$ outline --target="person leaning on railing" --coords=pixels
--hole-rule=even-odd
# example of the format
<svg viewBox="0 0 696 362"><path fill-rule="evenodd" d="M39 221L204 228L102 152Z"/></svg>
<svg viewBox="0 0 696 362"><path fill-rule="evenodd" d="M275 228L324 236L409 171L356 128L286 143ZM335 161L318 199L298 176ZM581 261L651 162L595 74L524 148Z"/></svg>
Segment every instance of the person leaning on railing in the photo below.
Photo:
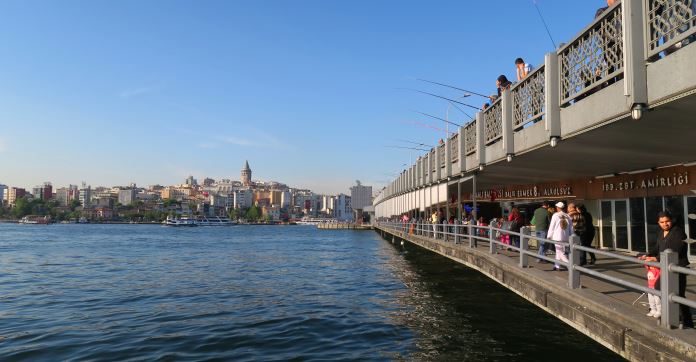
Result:
<svg viewBox="0 0 696 362"><path fill-rule="evenodd" d="M672 223L674 219L670 212L664 211L658 214L658 223L661 229L657 234L657 241L654 246L647 255L651 257L659 258L661 253L668 249L678 253L678 266L685 267L689 265L688 256L688 247L685 241L687 237L682 228ZM680 318L684 328L693 328L694 326L690 307L680 303ZM679 273L678 281L678 296L684 298L687 285L686 274Z"/></svg>

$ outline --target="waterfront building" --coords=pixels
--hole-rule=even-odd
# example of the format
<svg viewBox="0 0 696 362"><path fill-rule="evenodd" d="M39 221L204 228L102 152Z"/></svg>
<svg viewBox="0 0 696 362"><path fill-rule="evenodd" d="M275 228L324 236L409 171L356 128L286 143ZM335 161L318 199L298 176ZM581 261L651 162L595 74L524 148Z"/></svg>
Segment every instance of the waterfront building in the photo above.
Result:
<svg viewBox="0 0 696 362"><path fill-rule="evenodd" d="M132 205L136 199L136 189L123 189L118 191L118 202L122 205Z"/></svg>
<svg viewBox="0 0 696 362"><path fill-rule="evenodd" d="M69 189L64 187L63 187L56 189L56 196L55 198L59 205L62 206L67 206L69 203Z"/></svg>
<svg viewBox="0 0 696 362"><path fill-rule="evenodd" d="M10 187L8 190L8 194L7 203L9 206L13 206L16 204L16 200L18 199L26 196L26 191L24 188Z"/></svg>
<svg viewBox="0 0 696 362"><path fill-rule="evenodd" d="M372 187L362 185L360 181L356 181L356 185L351 187L350 188L351 200L353 209L358 209L362 210L367 206L372 206Z"/></svg>
<svg viewBox="0 0 696 362"><path fill-rule="evenodd" d="M82 185L79 191L79 198L80 204L84 207L89 207L91 204L92 193L91 186L86 185L86 183L82 181Z"/></svg>
<svg viewBox="0 0 696 362"><path fill-rule="evenodd" d="M291 191L287 190L283 190L285 191L281 191L281 196L280 207L283 208L287 208L291 207L292 203L292 195Z"/></svg>
<svg viewBox="0 0 696 362"><path fill-rule="evenodd" d="M50 182L46 182L42 185L36 186L32 188L32 193L35 199L50 200L53 196L53 192L52 185Z"/></svg>
<svg viewBox="0 0 696 362"><path fill-rule="evenodd" d="M251 186L252 184L252 171L250 168L248 161L246 161L244 167L241 172L241 181L244 186Z"/></svg>
<svg viewBox="0 0 696 362"><path fill-rule="evenodd" d="M203 181L203 186L208 186L206 187L213 186L215 184L215 180L211 178L206 177Z"/></svg>
<svg viewBox="0 0 696 362"><path fill-rule="evenodd" d="M241 189L236 189L231 192L231 194L233 197L233 209L242 209L251 207L253 204L253 194L251 190L246 188L239 188Z"/></svg>
<svg viewBox="0 0 696 362"><path fill-rule="evenodd" d="M8 188L6 185L2 184L0 184L0 206L4 206L5 202L6 204L7 197L6 195Z"/></svg>
<svg viewBox="0 0 696 362"><path fill-rule="evenodd" d="M191 198L195 196L195 190L190 187L185 187L169 186L161 189L161 199L173 199L178 201L182 201Z"/></svg>
<svg viewBox="0 0 696 362"><path fill-rule="evenodd" d="M191 187L193 187L197 186L197 181L194 177L190 175L185 181L185 185Z"/></svg>

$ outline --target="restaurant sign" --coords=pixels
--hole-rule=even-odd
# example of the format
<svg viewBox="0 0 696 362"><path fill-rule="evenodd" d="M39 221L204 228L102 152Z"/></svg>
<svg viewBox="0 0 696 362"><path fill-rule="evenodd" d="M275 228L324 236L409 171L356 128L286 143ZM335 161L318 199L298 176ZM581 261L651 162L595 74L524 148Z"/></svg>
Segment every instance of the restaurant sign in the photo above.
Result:
<svg viewBox="0 0 696 362"><path fill-rule="evenodd" d="M572 187L568 185L543 187L535 185L531 187L511 188L504 188L484 190L477 192L477 198L488 198L492 200L501 199L511 199L534 198L549 198L563 196L572 196Z"/></svg>
<svg viewBox="0 0 696 362"><path fill-rule="evenodd" d="M652 189L668 187L684 186L689 184L689 176L687 171L684 172L676 173L667 176L661 175L653 175L649 177L641 179L615 181L613 182L604 182L602 186L602 192L621 191L625 191L645 189Z"/></svg>

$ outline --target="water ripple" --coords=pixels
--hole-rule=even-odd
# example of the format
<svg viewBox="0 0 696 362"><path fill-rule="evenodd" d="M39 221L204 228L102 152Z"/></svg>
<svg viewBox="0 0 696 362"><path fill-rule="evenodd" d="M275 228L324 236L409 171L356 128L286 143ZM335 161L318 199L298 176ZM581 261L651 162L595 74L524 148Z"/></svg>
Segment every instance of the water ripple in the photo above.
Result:
<svg viewBox="0 0 696 362"><path fill-rule="evenodd" d="M233 360L237 361L276 360L536 360L560 348L582 358L611 359L613 355L479 274L431 254L392 246L371 232L321 231L307 227L249 227L176 229L138 225L54 225L46 227L0 224L0 354L3 360L107 360L122 361ZM520 326L527 324L544 333L543 339Z"/></svg>

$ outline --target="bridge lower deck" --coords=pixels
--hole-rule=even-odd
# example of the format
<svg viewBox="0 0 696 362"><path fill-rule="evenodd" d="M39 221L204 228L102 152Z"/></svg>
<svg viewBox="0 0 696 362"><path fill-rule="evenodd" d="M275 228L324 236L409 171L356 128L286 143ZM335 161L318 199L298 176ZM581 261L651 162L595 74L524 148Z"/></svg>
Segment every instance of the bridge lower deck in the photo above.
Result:
<svg viewBox="0 0 696 362"><path fill-rule="evenodd" d="M519 255L516 251L500 250L495 254L490 254L488 242L478 240L477 247L470 247L467 238L455 245L451 236L448 241L410 234L378 227L376 231L389 240L397 242L404 240L464 264L481 272L629 360L644 361L696 361L696 329L667 330L660 327L657 319L648 316L647 297L641 293L583 274L581 278L581 288L576 290L568 288L568 273L563 271L554 271L552 263L537 263L535 258L529 258L529 268L519 268ZM589 268L596 271L642 285L646 284L645 269L640 265L597 255L597 262ZM692 280L687 287L687 298L696 297L696 284Z"/></svg>

